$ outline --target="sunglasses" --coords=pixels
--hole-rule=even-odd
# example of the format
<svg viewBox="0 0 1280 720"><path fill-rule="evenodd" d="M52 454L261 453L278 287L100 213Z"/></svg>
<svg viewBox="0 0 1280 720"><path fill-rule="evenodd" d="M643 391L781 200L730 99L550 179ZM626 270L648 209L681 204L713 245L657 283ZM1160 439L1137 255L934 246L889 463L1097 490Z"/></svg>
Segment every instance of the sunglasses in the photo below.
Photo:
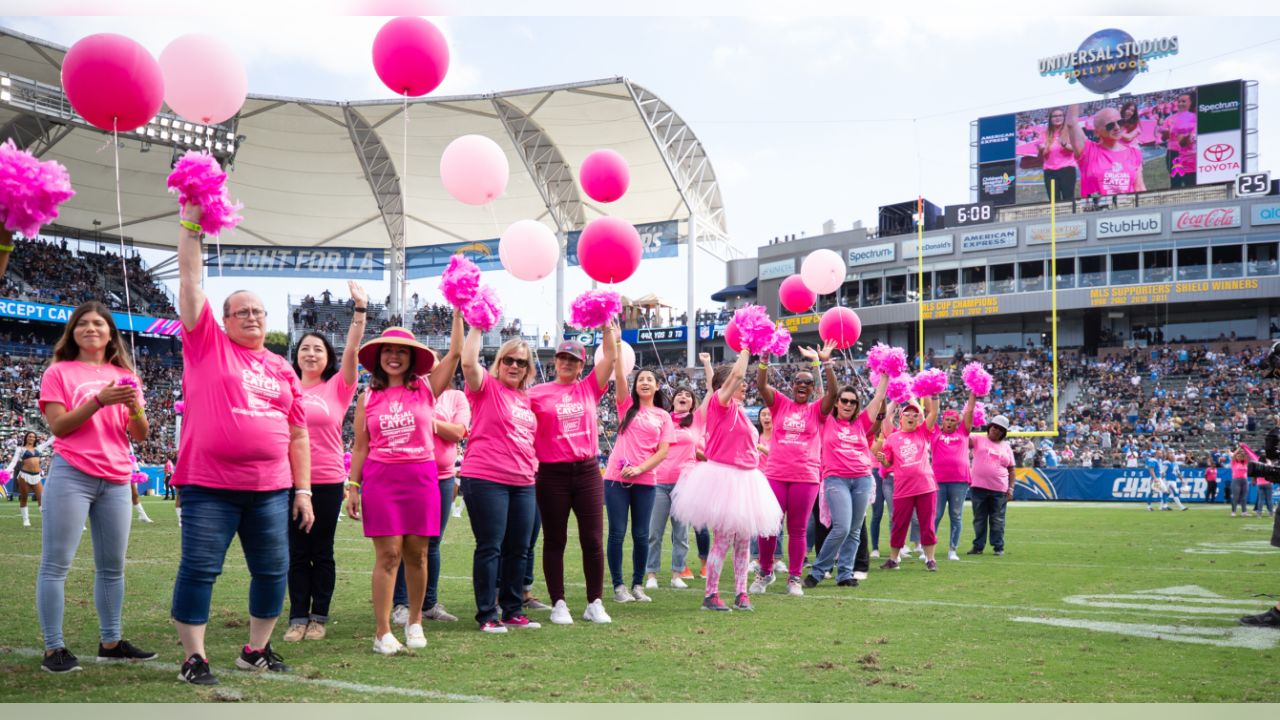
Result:
<svg viewBox="0 0 1280 720"><path fill-rule="evenodd" d="M528 359L516 358L509 355L502 357L501 364L508 367L515 366L524 369L529 367L529 363Z"/></svg>
<svg viewBox="0 0 1280 720"><path fill-rule="evenodd" d="M812 380L795 380L792 385L799 386L803 385L806 386L812 386L815 382Z"/></svg>
<svg viewBox="0 0 1280 720"><path fill-rule="evenodd" d="M1119 121L1114 121L1107 123L1103 126L1106 131L1110 132L1115 130L1119 125Z"/></svg>
<svg viewBox="0 0 1280 720"><path fill-rule="evenodd" d="M838 403L842 405L856 405L859 401L855 398L842 398L844 397L838 399Z"/></svg>

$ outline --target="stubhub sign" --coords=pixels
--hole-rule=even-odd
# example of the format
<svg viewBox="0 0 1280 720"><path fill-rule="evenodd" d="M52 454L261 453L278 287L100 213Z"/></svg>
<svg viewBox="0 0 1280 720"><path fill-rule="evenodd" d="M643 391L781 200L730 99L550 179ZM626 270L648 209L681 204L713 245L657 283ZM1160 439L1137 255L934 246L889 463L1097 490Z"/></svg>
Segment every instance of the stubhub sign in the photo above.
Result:
<svg viewBox="0 0 1280 720"><path fill-rule="evenodd" d="M1251 207L1251 225L1257 226L1262 225L1267 225L1280 224L1280 204L1256 204Z"/></svg>
<svg viewBox="0 0 1280 720"><path fill-rule="evenodd" d="M1160 213L1148 213L1101 219L1095 221L1095 237L1101 239L1145 235L1160 234L1162 230L1162 217Z"/></svg>

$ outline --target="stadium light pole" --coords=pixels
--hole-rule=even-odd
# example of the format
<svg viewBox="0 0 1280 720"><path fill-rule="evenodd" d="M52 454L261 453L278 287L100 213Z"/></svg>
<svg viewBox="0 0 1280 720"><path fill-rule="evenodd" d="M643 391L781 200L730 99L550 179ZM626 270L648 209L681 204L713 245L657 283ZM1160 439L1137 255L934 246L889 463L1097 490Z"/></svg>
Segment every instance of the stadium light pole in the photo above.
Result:
<svg viewBox="0 0 1280 720"><path fill-rule="evenodd" d="M1050 259L1051 281L1051 321L1052 403L1053 413L1051 430L1043 431L1030 431L1008 432L1007 437L1057 437L1059 433L1059 379L1058 334L1057 281L1056 222L1056 180L1051 179L1049 188L1050 202L1050 239L1051 255Z"/></svg>
<svg viewBox="0 0 1280 720"><path fill-rule="evenodd" d="M692 368L696 367L697 342L696 333L696 306L695 277L698 219L696 212L690 212L688 219L687 295L686 336L687 367Z"/></svg>

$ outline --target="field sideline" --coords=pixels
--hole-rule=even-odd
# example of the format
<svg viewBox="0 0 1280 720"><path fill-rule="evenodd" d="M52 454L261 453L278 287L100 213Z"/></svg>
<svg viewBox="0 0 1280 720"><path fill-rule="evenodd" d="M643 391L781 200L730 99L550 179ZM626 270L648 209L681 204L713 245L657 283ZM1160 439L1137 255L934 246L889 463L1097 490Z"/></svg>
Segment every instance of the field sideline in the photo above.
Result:
<svg viewBox="0 0 1280 720"><path fill-rule="evenodd" d="M0 502L0 678L0 702L182 702L220 700L268 702L511 702L972 702L1279 702L1276 672L1280 631L1239 628L1235 617L1264 609L1273 601L1255 594L1280 592L1280 551L1267 547L1271 518L1229 518L1226 506L1196 506L1186 513L1147 513L1141 504L1014 504L1009 511L1008 554L940 562L940 572L930 575L917 560L894 572L875 570L859 589L837 588L830 580L801 598L787 597L780 581L756 601L756 613L715 614L699 611L701 581L686 590L658 589L651 604L607 604L613 625L551 626L540 612L543 629L492 637L476 631L469 575L472 545L466 518L451 520L445 539L441 599L461 622L425 625L430 647L415 654L385 659L370 652L373 627L368 601L372 547L350 520L338 525L338 582L327 641L285 645L276 633L276 648L295 670L288 676L264 677L230 669L239 645L246 638L248 573L234 545L215 594L207 648L221 687L198 690L175 680L181 652L167 614L179 540L172 503L148 497L145 504L155 524L132 527L124 635L141 647L160 651L161 659L139 666L97 666L93 661L97 643L89 540L86 534L67 585L66 639L86 670L67 676L51 676L38 669L41 642L33 602L40 547L38 513L30 529L21 528L16 503ZM576 542L570 540L569 604L579 618L584 604ZM733 585L727 566L721 592L728 596ZM970 539L968 508L962 553Z"/></svg>

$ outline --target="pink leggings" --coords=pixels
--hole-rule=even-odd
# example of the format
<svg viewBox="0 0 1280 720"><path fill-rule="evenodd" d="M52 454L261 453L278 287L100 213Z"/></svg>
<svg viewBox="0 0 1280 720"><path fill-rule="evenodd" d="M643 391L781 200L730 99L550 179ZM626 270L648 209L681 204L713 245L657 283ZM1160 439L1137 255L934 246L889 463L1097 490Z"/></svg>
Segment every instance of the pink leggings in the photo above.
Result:
<svg viewBox="0 0 1280 720"><path fill-rule="evenodd" d="M807 546L806 539L808 524L814 503L821 487L818 483L795 482L781 482L770 479L768 481L786 517L788 568L790 576L797 577L801 575ZM758 538L760 564L762 573L771 574L778 537L772 536Z"/></svg>
<svg viewBox="0 0 1280 720"><path fill-rule="evenodd" d="M925 546L932 546L937 544L936 529L934 523L936 507L937 491L932 491L927 493L893 499L893 508L890 546L895 549L904 547L910 526L912 513L916 514L920 530L920 545Z"/></svg>
<svg viewBox="0 0 1280 720"><path fill-rule="evenodd" d="M747 593L749 558L749 541L748 537L715 529L714 538L706 566L707 571L705 596L709 597L718 593L718 585L725 558L731 546L734 554L733 560L735 584L735 597Z"/></svg>

